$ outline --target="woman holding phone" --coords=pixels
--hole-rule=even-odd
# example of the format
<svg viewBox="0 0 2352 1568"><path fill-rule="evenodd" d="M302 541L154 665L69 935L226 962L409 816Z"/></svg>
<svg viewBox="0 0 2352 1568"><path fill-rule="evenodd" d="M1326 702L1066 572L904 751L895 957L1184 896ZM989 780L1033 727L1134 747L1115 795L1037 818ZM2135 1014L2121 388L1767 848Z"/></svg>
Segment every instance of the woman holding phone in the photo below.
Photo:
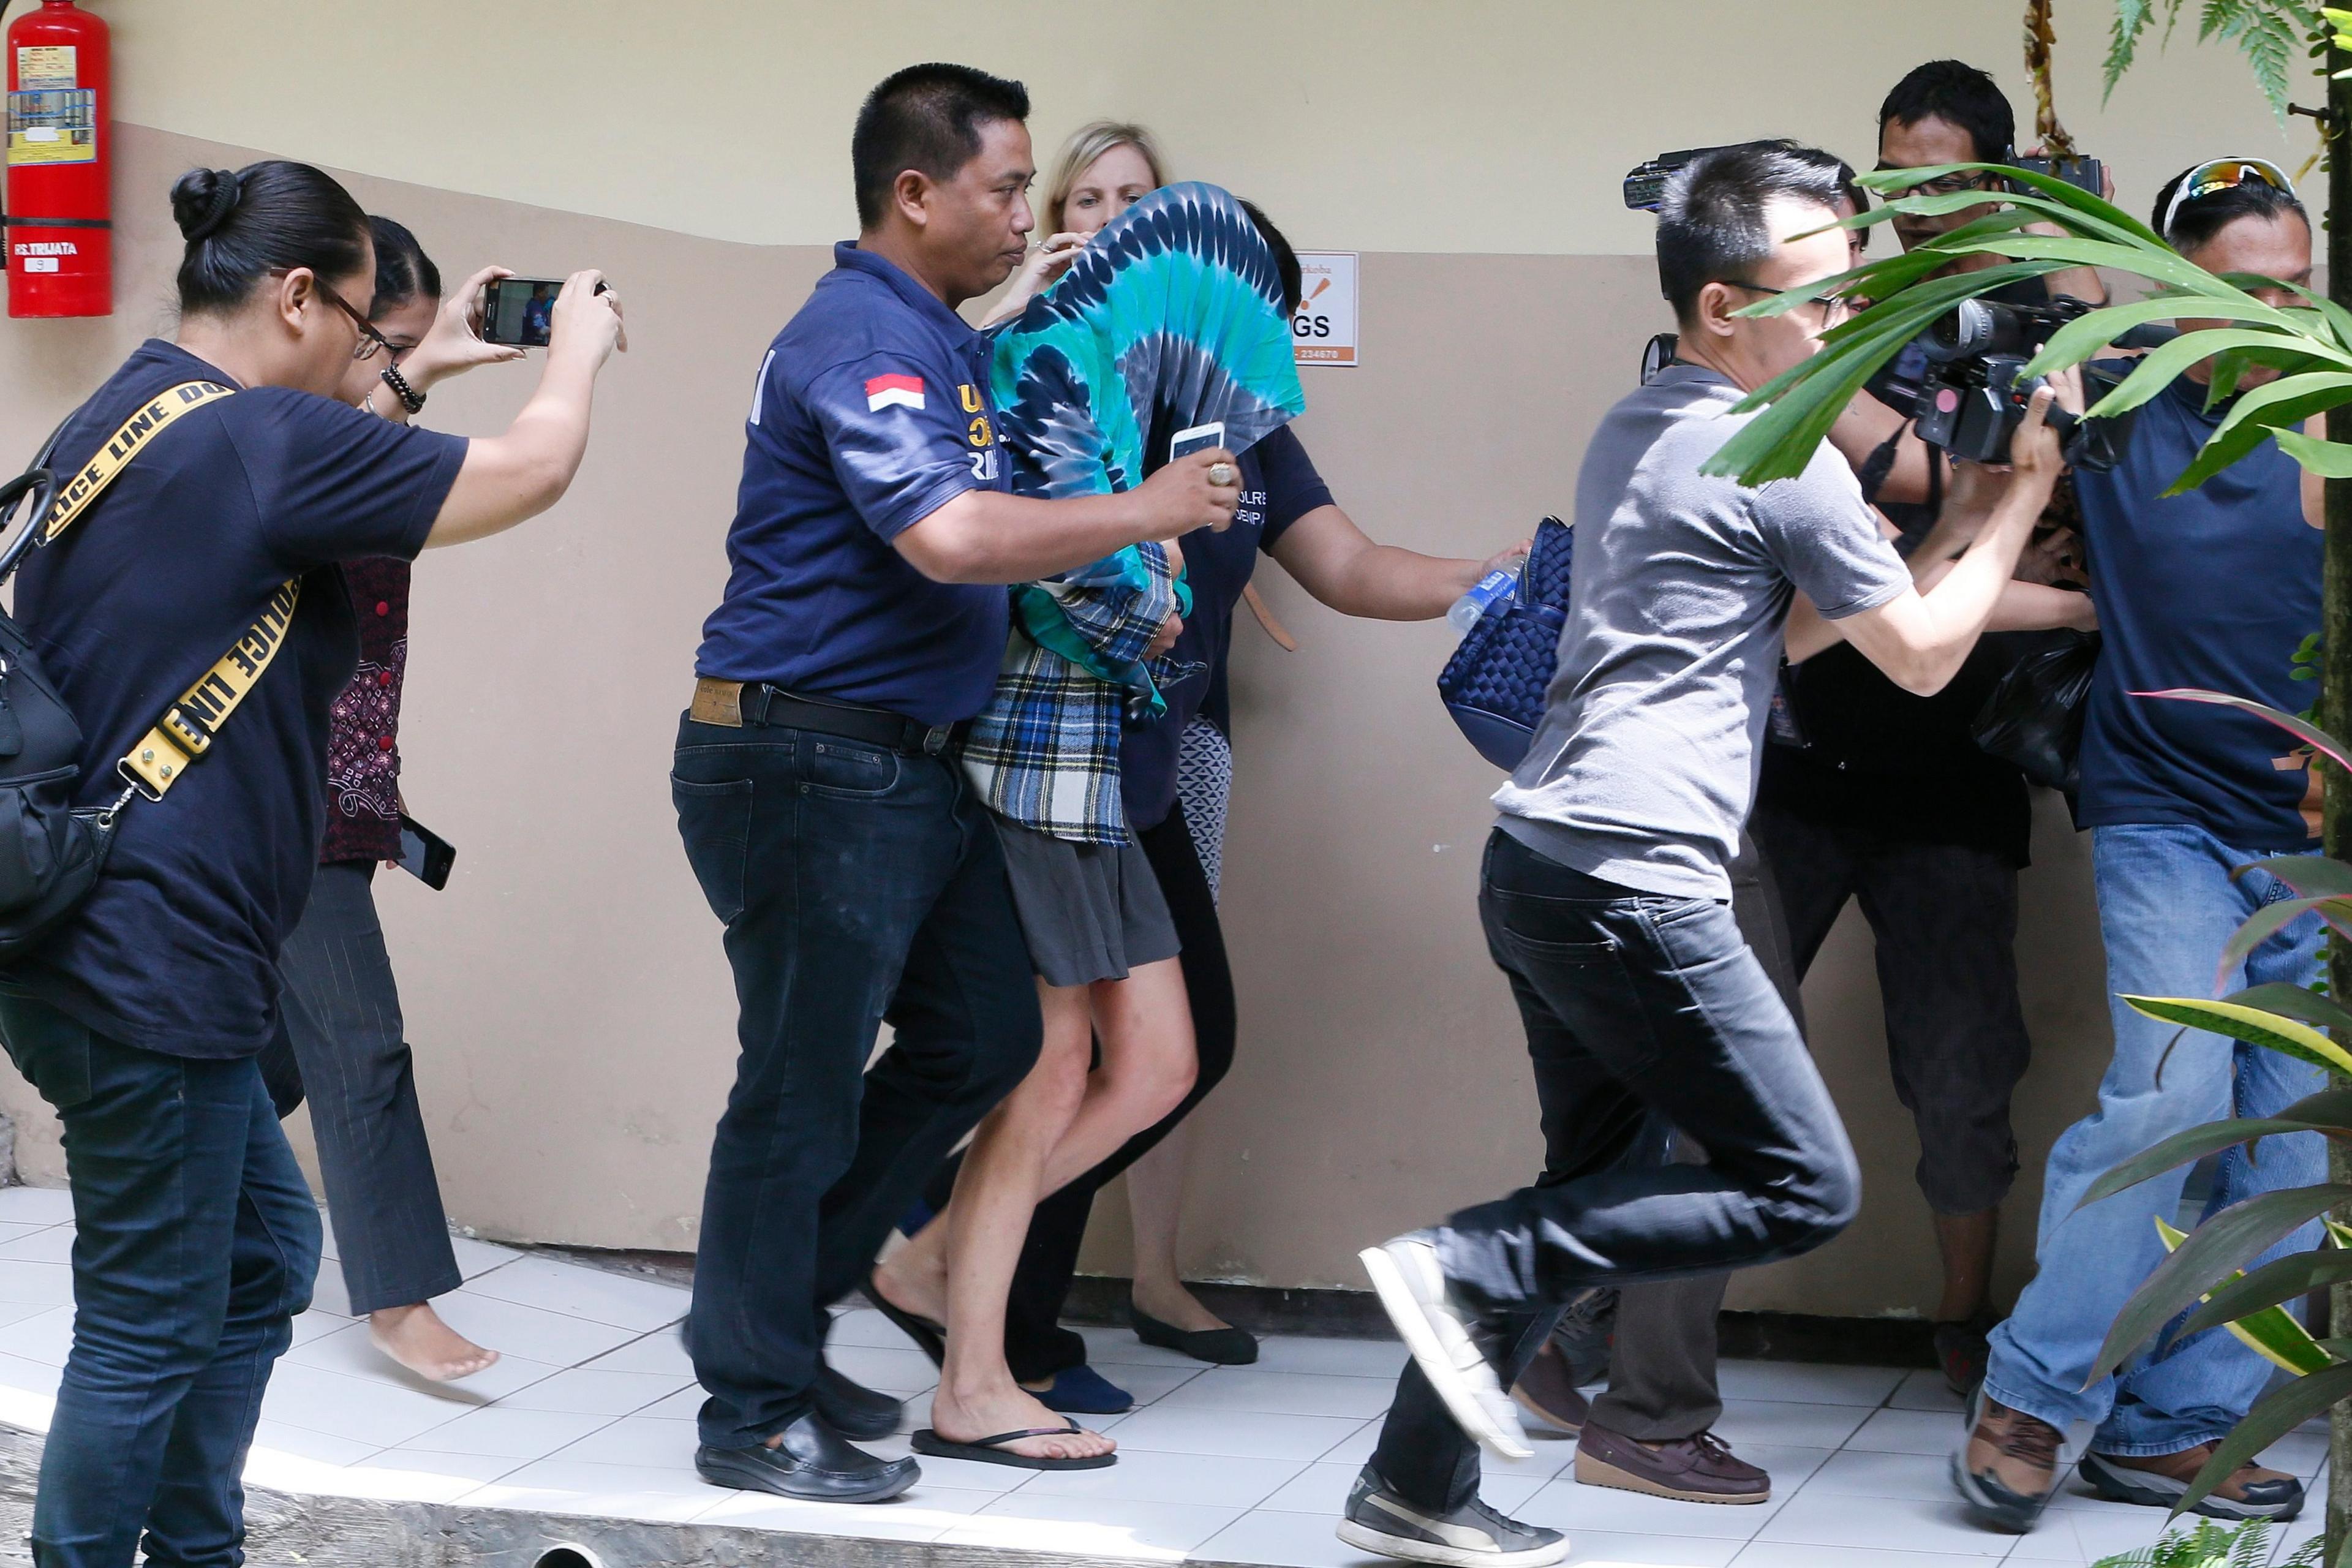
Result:
<svg viewBox="0 0 2352 1568"><path fill-rule="evenodd" d="M1012 1286L1005 1316L1006 1359L1015 1378L1051 1408L1079 1414L1116 1414L1131 1407L1131 1396L1087 1366L1084 1339L1059 1324L1097 1189L1124 1172L1132 1220L1133 1280L1129 1320L1143 1342L1220 1364L1250 1363L1258 1354L1254 1336L1223 1321L1192 1293L1179 1271L1178 1241L1192 1141L1187 1118L1232 1068L1238 1029L1233 982L1215 903L1232 766L1227 669L1233 622L1261 555L1272 554L1319 603L1350 616L1403 620L1435 619L1490 568L1525 555L1523 542L1486 561L1430 556L1373 542L1338 504L1291 426L1283 426L1238 456L1243 500L1232 529L1187 541L1187 572L1194 605L1158 666L1167 710L1128 728L1121 743L1122 791L1129 820L1159 881L1182 948L1178 959L1192 1016L1198 1065L1194 1084L1176 1108L1095 1168L1038 1204ZM1134 124L1100 121L1076 132L1057 163L1042 217L1055 233L1016 277L1013 294L1024 300L1058 279L1085 243L1141 196L1140 176L1162 170L1149 132ZM1300 264L1287 241L1264 214L1244 203L1282 270L1286 305L1295 310L1301 289ZM950 1160L925 1192L928 1210L947 1205L961 1161Z"/></svg>
<svg viewBox="0 0 2352 1568"><path fill-rule="evenodd" d="M103 807L123 793L114 759L151 763L149 731L208 664L257 636L273 651L166 795L128 803L96 887L31 956L0 972L0 1032L12 1060L60 1116L75 1217L75 1331L45 1450L31 1531L37 1560L66 1568L129 1568L142 1546L151 1563L234 1563L244 1535L240 1473L270 1373L310 1294L320 1245L318 1215L255 1061L276 1031L278 950L306 905L325 824L331 705L352 679L359 645L342 564L488 537L550 508L569 488L585 448L594 380L622 335L617 301L584 272L566 284L540 388L504 435L469 441L388 422L340 400L354 362L383 361L388 343L357 304L373 300L376 265L368 217L342 187L314 167L277 160L183 175L171 196L184 244L175 338L145 342L66 424L55 451L61 470L82 467L147 407L176 405L68 531L28 556L16 579L16 612L86 740L75 804Z"/></svg>
<svg viewBox="0 0 2352 1568"><path fill-rule="evenodd" d="M418 1377L443 1383L485 1371L499 1358L450 1329L430 1302L462 1284L421 1113L394 978L375 906L373 881L378 865L400 858L401 806L397 735L407 655L410 563L392 556L346 562L342 571L359 630L360 667L333 705L328 753L327 827L308 905L281 951L279 1026L260 1064L281 1119L307 1097L350 1312L368 1320L371 1342ZM440 272L408 229L388 217L373 216L376 289L368 317L389 348L350 365L339 397L383 418L404 423L432 385L478 365L523 359L523 349L482 342L478 309L485 284L509 274L496 267L474 274L445 305Z"/></svg>

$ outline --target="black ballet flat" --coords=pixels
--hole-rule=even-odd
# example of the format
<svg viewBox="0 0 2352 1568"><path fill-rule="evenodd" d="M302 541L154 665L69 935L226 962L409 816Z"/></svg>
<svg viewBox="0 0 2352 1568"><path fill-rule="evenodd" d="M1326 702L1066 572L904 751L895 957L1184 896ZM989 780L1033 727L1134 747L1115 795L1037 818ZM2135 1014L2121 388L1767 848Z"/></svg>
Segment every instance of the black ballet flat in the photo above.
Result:
<svg viewBox="0 0 2352 1568"><path fill-rule="evenodd" d="M1259 1343L1254 1335L1235 1326L1199 1331L1185 1331L1154 1318L1137 1307L1131 1298L1127 1307L1130 1323L1139 1340L1148 1345L1171 1350L1205 1363L1222 1365L1248 1365L1259 1360Z"/></svg>

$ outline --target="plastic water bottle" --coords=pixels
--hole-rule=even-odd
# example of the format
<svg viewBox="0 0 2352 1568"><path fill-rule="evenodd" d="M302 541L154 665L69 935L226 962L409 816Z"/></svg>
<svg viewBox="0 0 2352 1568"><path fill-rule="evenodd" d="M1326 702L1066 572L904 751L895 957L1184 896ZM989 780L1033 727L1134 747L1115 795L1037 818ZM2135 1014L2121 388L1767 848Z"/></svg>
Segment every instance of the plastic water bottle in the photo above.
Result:
<svg viewBox="0 0 2352 1568"><path fill-rule="evenodd" d="M1515 593L1518 574L1513 570L1498 568L1486 574L1454 603L1447 614L1448 624L1460 635L1466 636L1489 608L1508 601Z"/></svg>

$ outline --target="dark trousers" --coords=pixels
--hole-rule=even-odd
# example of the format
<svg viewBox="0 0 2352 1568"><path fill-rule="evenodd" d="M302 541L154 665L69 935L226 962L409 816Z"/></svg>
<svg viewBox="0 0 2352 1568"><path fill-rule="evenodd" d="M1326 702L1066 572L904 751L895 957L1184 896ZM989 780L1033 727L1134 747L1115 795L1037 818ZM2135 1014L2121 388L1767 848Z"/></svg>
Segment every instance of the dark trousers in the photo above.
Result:
<svg viewBox="0 0 2352 1568"><path fill-rule="evenodd" d="M1192 1009L1199 1063L1194 1086L1178 1106L1095 1168L1040 1202L1034 1213L1008 1298L1005 1348L1008 1365L1016 1380L1043 1381L1087 1362L1085 1340L1058 1321L1072 1284L1096 1193L1167 1136L1223 1079L1234 1059L1237 1026L1234 988L1215 904L1180 804L1166 820L1137 835L1159 881L1181 946L1180 962ZM948 1205L961 1155L941 1163L924 1194L934 1213Z"/></svg>
<svg viewBox="0 0 2352 1568"><path fill-rule="evenodd" d="M280 951L280 1028L259 1063L279 1116L287 1116L308 1096L321 1175L352 1310L358 1314L426 1301L461 1285L419 1104L394 973L373 897L373 862L344 862L320 868L303 917Z"/></svg>
<svg viewBox="0 0 2352 1568"><path fill-rule="evenodd" d="M826 735L782 728L720 728L682 719L671 785L688 858L709 904L722 921L740 1005L738 1075L714 1137L687 1340L698 1381L709 1394L699 1416L702 1441L719 1447L751 1447L809 1410L828 1305L860 1283L889 1230L940 1160L1034 1065L1043 1029L1034 986L994 830L952 759L907 756ZM895 1041L869 1073L865 1068L886 1020Z"/></svg>
<svg viewBox="0 0 2352 1568"><path fill-rule="evenodd" d="M1628 1286L1622 1289L1606 1390L1593 1401L1590 1418L1610 1431L1647 1442L1675 1441L1709 1429L1723 1412L1717 1380L1717 1321L1730 1275L1723 1273ZM1727 868L1733 886L1732 911L1738 929L1801 1029L1804 1023L1797 973L1770 868L1754 843L1743 843L1739 857ZM1698 1163L1704 1154L1685 1139L1675 1139L1677 1159Z"/></svg>
<svg viewBox="0 0 2352 1568"><path fill-rule="evenodd" d="M11 1059L60 1116L76 1223L74 1338L44 1452L32 1529L34 1562L43 1568L129 1568L142 1543L151 1568L227 1568L240 1561L245 1523L241 1473L273 1363L290 1343L290 1319L308 1306L321 1245L318 1215L252 1059L205 1060L170 1057L110 1041L40 1002L0 995L0 1031Z"/></svg>
<svg viewBox="0 0 2352 1568"><path fill-rule="evenodd" d="M1824 1243L1850 1223L1859 1204L1859 1174L1849 1142L1793 1020L1723 901L1639 894L1559 866L1497 830L1487 845L1480 906L1491 953L1510 982L1528 1033L1546 1143L1546 1168L1538 1184L1501 1200L1455 1213L1434 1235L1450 1288L1469 1309L1509 1326L1514 1347L1500 1372L1513 1382L1567 1302L1584 1288L1686 1278L1793 1257ZM1402 1498L1430 1509L1457 1508L1477 1490L1478 1457L1416 1366L1406 1368L1372 1462ZM1706 1150L1706 1164L1629 1163L1653 1122L1664 1121Z"/></svg>
<svg viewBox="0 0 2352 1568"><path fill-rule="evenodd" d="M2011 1119L2011 1095L2031 1062L2031 1047L2020 999L2014 948L2018 917L2018 870L2008 856L1966 846L1899 841L1872 829L1819 822L1769 807L1758 810L1750 827L1775 868L1799 973L1806 973L1848 900L1856 899L1873 931L1893 1088L1914 1118L1921 1150L1916 1177L1931 1210L1939 1215L1973 1215L1998 1206L2012 1185L2019 1161Z"/></svg>

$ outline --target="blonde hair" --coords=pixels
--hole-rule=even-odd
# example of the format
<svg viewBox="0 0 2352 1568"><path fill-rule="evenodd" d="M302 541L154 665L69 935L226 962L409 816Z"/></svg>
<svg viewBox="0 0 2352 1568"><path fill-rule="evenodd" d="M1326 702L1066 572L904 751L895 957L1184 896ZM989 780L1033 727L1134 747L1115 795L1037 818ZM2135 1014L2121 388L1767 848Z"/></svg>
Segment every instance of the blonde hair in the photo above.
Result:
<svg viewBox="0 0 2352 1568"><path fill-rule="evenodd" d="M1063 229L1066 205L1080 176L1102 156L1119 146L1132 146L1141 155L1150 170L1154 188L1167 184L1163 161L1150 132L1139 124L1097 120L1079 128L1065 143L1047 192L1045 206L1046 233Z"/></svg>

